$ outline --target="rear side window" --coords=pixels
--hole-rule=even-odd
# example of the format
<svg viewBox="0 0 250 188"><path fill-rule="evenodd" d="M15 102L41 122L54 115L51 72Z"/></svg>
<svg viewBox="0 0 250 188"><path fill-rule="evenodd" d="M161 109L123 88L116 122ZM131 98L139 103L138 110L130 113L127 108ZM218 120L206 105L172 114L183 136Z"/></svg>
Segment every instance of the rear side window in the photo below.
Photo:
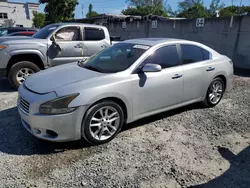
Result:
<svg viewBox="0 0 250 188"><path fill-rule="evenodd" d="M197 46L191 45L182 44L181 46L182 56L183 64L188 64L202 61L210 59L210 53L207 51Z"/></svg>
<svg viewBox="0 0 250 188"><path fill-rule="evenodd" d="M168 46L162 47L158 49L144 61L143 65L148 64L160 64L163 69L165 68L172 67L180 65L180 61L176 46L177 45L172 45Z"/></svg>
<svg viewBox="0 0 250 188"><path fill-rule="evenodd" d="M105 39L105 37L104 30L100 28L91 28L85 27L85 41L97 41Z"/></svg>

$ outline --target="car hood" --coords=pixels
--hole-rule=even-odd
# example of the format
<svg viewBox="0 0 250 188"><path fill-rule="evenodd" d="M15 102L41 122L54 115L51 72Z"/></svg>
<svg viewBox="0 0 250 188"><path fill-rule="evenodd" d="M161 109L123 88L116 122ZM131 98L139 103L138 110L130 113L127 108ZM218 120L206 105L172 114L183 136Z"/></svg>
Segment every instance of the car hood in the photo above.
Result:
<svg viewBox="0 0 250 188"><path fill-rule="evenodd" d="M46 41L47 43L47 39L37 39L32 37L28 37L24 36L25 37L21 36L18 36L20 37L0 37L0 42L4 42L3 43L11 45L12 44L20 44L33 43L42 42Z"/></svg>
<svg viewBox="0 0 250 188"><path fill-rule="evenodd" d="M63 65L51 68L47 70L41 71L27 78L25 82L25 87L34 92L42 94L52 92L59 88L69 84L75 83L77 82L95 78L105 75L105 74L89 70L81 67L76 64L78 63L72 63L64 65Z"/></svg>

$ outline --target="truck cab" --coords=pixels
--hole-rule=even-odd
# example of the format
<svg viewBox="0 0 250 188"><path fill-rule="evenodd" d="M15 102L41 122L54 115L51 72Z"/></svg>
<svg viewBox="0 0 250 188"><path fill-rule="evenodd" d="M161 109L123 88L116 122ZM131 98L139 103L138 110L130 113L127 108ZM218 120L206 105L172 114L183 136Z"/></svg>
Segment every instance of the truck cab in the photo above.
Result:
<svg viewBox="0 0 250 188"><path fill-rule="evenodd" d="M91 56L105 48L111 46L111 42L109 33L106 27L97 25L74 23L61 23L59 24L53 24L46 26L29 38L8 38L0 39L0 56L1 60L0 65L0 76L8 76L8 78L13 87L18 88L20 84L24 81L26 76L47 68L77 61Z"/></svg>

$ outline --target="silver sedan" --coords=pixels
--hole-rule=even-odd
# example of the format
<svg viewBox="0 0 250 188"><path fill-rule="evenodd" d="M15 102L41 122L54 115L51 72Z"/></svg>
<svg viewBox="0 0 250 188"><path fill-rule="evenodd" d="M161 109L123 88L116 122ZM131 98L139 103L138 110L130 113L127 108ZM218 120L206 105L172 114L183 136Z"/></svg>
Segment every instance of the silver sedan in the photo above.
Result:
<svg viewBox="0 0 250 188"><path fill-rule="evenodd" d="M177 39L150 38L146 39L138 39L130 40L119 43L96 54L87 60L55 67L35 74L27 78L24 84L20 86L19 91L18 107L23 126L32 134L41 139L58 142L65 141L77 140L82 138L94 145L108 142L114 138L122 128L123 124L132 122L141 118L193 103L202 102L209 107L213 107L218 104L221 100L225 91L232 86L233 72L233 63L229 58L200 43Z"/></svg>

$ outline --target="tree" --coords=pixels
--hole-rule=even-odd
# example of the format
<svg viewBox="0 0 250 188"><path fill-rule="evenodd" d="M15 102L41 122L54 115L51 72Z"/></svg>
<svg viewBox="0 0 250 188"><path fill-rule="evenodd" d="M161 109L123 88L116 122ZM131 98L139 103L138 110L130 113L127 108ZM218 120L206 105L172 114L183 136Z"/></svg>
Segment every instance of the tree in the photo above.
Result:
<svg viewBox="0 0 250 188"><path fill-rule="evenodd" d="M236 6L230 6L226 7L222 9L221 8L220 15L221 16L234 16L241 15L245 14L250 15L250 6L240 6L242 7Z"/></svg>
<svg viewBox="0 0 250 188"><path fill-rule="evenodd" d="M74 18L74 11L77 4L78 6L78 1L76 0L59 0L61 1L55 0L39 0L40 3L45 4L46 4L44 11L45 11L45 17L46 23L54 23L61 22L66 20L70 20Z"/></svg>
<svg viewBox="0 0 250 188"><path fill-rule="evenodd" d="M155 1L149 0L127 0L128 4L129 2L129 7L121 12L125 15L134 15L143 16L150 15L167 16L167 13L164 11L163 0L153 0Z"/></svg>
<svg viewBox="0 0 250 188"><path fill-rule="evenodd" d="M86 13L86 18L95 17L93 16L98 16L99 14L95 11L93 11L93 6L91 3L89 6L89 10L87 14Z"/></svg>
<svg viewBox="0 0 250 188"><path fill-rule="evenodd" d="M196 18L201 17L205 18L209 17L209 13L205 6L204 5L202 0L185 0L187 1L179 2L179 14L177 15L178 17L191 18Z"/></svg>
<svg viewBox="0 0 250 188"><path fill-rule="evenodd" d="M38 11L33 11L33 15L34 15L33 19L33 23L34 27L39 28L44 26L45 22L45 14L37 12Z"/></svg>
<svg viewBox="0 0 250 188"><path fill-rule="evenodd" d="M210 6L209 10L210 14L210 16L214 17L215 15L216 17L216 11L219 10L219 11L225 7L225 4L220 2L220 0L212 0Z"/></svg>

